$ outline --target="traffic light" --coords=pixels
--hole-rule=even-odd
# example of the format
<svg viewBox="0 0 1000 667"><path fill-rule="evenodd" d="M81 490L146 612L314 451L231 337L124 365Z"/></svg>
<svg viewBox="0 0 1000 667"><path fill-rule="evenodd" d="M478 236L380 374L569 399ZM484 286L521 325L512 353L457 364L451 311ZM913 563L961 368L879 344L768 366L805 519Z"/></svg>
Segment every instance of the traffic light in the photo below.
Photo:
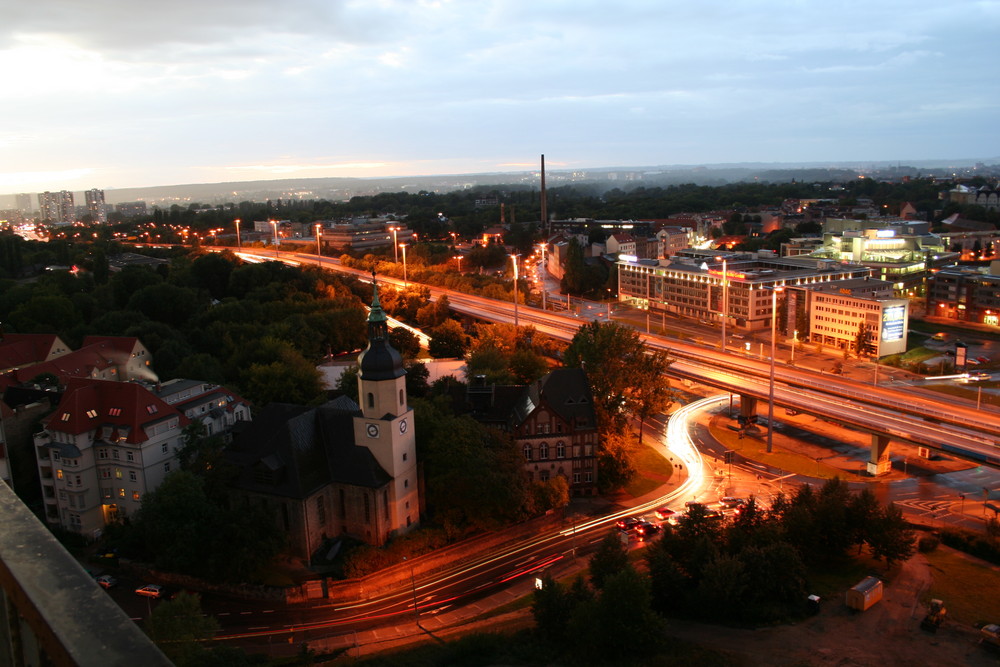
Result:
<svg viewBox="0 0 1000 667"><path fill-rule="evenodd" d="M729 451L724 452L724 463L729 464L734 464L735 452L731 450L727 450Z"/></svg>

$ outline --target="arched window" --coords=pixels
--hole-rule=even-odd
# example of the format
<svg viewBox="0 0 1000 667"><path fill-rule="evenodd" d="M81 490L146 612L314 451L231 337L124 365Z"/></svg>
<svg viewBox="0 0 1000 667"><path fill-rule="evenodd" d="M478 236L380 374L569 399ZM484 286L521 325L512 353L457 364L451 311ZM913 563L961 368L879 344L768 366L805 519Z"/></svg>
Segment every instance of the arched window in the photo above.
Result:
<svg viewBox="0 0 1000 667"><path fill-rule="evenodd" d="M525 460L529 461L533 460L533 450L531 444L525 444L523 449Z"/></svg>
<svg viewBox="0 0 1000 667"><path fill-rule="evenodd" d="M374 394L370 392L367 395L367 403L369 408L374 408L375 406L374 398Z"/></svg>
<svg viewBox="0 0 1000 667"><path fill-rule="evenodd" d="M549 457L549 447L547 443L542 443L540 446L540 451L539 460L547 460Z"/></svg>
<svg viewBox="0 0 1000 667"><path fill-rule="evenodd" d="M561 459L565 458L565 446L564 442L560 441L557 443L556 458Z"/></svg>

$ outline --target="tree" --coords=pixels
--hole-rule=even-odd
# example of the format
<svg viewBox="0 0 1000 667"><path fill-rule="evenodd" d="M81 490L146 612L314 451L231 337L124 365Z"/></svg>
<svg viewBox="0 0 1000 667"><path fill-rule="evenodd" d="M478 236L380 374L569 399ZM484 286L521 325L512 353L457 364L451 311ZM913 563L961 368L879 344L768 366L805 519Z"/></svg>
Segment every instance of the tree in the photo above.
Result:
<svg viewBox="0 0 1000 667"><path fill-rule="evenodd" d="M613 529L603 539L600 543L597 550L591 558L589 563L590 573L590 581L596 589L602 589L609 579L629 566L627 549L622 542L620 533Z"/></svg>
<svg viewBox="0 0 1000 667"><path fill-rule="evenodd" d="M636 469L633 462L634 450L632 437L628 430L605 431L601 436L600 447L597 454L599 474L598 483L602 493L607 493L621 488L630 482L636 473Z"/></svg>
<svg viewBox="0 0 1000 667"><path fill-rule="evenodd" d="M662 619L652 611L649 579L628 564L609 577L596 601L584 603L577 606L571 618L570 633L575 642L574 649L582 664L629 661L656 654L664 647L665 629Z"/></svg>
<svg viewBox="0 0 1000 667"><path fill-rule="evenodd" d="M887 568L891 568L895 562L907 560L913 553L914 547L914 536L902 514L901 510L893 504L889 504L881 511L866 538L873 556L876 560L885 559Z"/></svg>
<svg viewBox="0 0 1000 667"><path fill-rule="evenodd" d="M411 331L404 327L396 327L389 330L388 339L390 345L398 351L404 359L414 359L420 354L420 339Z"/></svg>
<svg viewBox="0 0 1000 667"><path fill-rule="evenodd" d="M163 602L156 606L146 623L146 632L170 660L177 665L186 665L197 659L199 655L206 651L202 643L214 636L220 627L216 618L203 614L199 595L182 591L175 599Z"/></svg>
<svg viewBox="0 0 1000 667"><path fill-rule="evenodd" d="M599 423L603 429L620 429L626 426L629 414L637 414L645 418L666 407L672 399L669 383L663 375L671 362L664 351L648 350L635 329L613 322L604 323L596 321L581 326L563 356L566 366L584 368L590 381Z"/></svg>
<svg viewBox="0 0 1000 667"><path fill-rule="evenodd" d="M468 346L468 337L460 324L454 320L448 320L430 331L431 341L429 345L429 352L432 358L463 357Z"/></svg>

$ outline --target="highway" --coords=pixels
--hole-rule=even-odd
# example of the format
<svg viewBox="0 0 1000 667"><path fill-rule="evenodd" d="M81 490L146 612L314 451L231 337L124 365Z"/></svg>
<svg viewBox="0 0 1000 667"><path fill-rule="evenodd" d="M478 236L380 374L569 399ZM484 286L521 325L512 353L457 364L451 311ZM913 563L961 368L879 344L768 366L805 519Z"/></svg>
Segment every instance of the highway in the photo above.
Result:
<svg viewBox="0 0 1000 667"><path fill-rule="evenodd" d="M992 466L1000 466L1000 413L975 408L958 400L944 401L906 387L875 386L778 362L775 366L775 405L839 421L857 428L938 450ZM723 353L716 347L648 334L640 334L650 347L667 351L674 360L669 374L715 387L726 392L753 396L766 400L769 392L769 363L743 354ZM446 295L455 312L485 320L510 323L514 322L514 304L424 285L434 299ZM518 325L532 325L538 331L559 340L569 341L588 319L581 316L518 305ZM343 266L335 259L305 254L282 253L281 259L299 264L310 263L370 281L370 274ZM269 253L240 253L257 261L271 261L276 258ZM607 320L607 310L593 307L591 320ZM378 280L401 287L402 281L384 276ZM587 312L586 301L580 310Z"/></svg>

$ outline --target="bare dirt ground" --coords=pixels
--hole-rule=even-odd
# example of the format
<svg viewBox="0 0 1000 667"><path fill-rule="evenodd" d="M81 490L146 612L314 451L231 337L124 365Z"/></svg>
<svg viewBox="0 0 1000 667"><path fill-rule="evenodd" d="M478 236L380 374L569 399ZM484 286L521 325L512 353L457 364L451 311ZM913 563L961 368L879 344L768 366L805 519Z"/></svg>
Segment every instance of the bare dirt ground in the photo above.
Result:
<svg viewBox="0 0 1000 667"><path fill-rule="evenodd" d="M894 580L885 586L882 600L865 612L854 612L847 607L842 598L824 600L818 615L796 625L752 630L731 629L684 623L671 624L672 633L681 639L725 650L745 665L792 666L875 666L886 667L898 665L974 666L1000 665L1000 655L978 644L978 633L971 627L947 622L934 634L920 630L920 624L926 610L919 600L921 593L930 586L932 574L927 560L919 553L902 565Z"/></svg>

